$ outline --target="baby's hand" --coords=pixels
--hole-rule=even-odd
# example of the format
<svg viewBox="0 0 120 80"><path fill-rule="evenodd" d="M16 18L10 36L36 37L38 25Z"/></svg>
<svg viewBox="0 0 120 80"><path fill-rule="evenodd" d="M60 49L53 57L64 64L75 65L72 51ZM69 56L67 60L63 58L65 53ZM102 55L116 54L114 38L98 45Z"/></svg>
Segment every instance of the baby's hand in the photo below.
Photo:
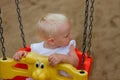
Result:
<svg viewBox="0 0 120 80"><path fill-rule="evenodd" d="M26 51L18 51L18 53L17 51L13 57L14 60L19 61L23 56L24 58L27 54L27 52Z"/></svg>
<svg viewBox="0 0 120 80"><path fill-rule="evenodd" d="M61 58L62 59L59 54L53 54L49 56L48 60L52 66L54 66L61 62Z"/></svg>

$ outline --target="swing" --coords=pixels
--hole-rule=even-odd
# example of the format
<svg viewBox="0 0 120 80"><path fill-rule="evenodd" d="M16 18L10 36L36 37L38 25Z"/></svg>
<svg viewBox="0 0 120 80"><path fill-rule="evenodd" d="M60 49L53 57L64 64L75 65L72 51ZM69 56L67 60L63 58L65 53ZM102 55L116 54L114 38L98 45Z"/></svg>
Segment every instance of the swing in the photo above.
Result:
<svg viewBox="0 0 120 80"><path fill-rule="evenodd" d="M15 0L16 6L17 6L18 20L20 24L19 29L20 27L21 32L21 36L23 41L23 44L24 48L19 49L22 51L23 50L29 52L29 53L26 57L21 59L20 62L17 62L10 58L6 57L5 52L4 41L3 32L2 23L2 19L0 15L0 40L2 45L2 52L3 56L4 57L0 58L0 78L10 80L25 80L26 77L31 77L35 80L88 80L88 78L90 74L90 70L92 62L92 58L90 53L92 34L92 30L93 14L94 10L93 3L94 5L94 0L91 0L91 4L92 2L90 9L91 12L90 17L89 33L88 38L89 38L88 45L88 49L87 53L85 52L86 48L87 29L88 23L87 24L88 19L88 12L89 4L89 0L86 0L85 18L84 26L83 41L82 48L82 52L80 52L77 48L75 49L76 53L79 58L79 65L76 70L72 65L68 64L59 64L56 66L54 68L48 65L48 57L42 56L35 53L31 52L31 48L28 46L26 46L26 43L24 37L23 27L20 14L20 9L18 4L19 4L18 0ZM71 78L73 79L62 76L61 77L58 73L58 70L63 70L65 71L73 77ZM0 14L1 14L1 8L0 10Z"/></svg>

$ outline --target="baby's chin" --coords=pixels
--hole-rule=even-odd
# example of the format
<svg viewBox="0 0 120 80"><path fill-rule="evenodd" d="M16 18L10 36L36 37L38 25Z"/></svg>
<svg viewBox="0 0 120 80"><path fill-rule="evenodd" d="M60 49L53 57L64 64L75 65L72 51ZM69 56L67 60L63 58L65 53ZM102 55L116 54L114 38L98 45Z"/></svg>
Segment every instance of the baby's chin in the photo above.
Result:
<svg viewBox="0 0 120 80"><path fill-rule="evenodd" d="M65 46L68 46L69 45L69 41L68 44L67 42Z"/></svg>
<svg viewBox="0 0 120 80"><path fill-rule="evenodd" d="M60 45L62 46L58 46L58 48L62 47L66 47L68 45Z"/></svg>
<svg viewBox="0 0 120 80"><path fill-rule="evenodd" d="M61 47L65 47L69 45L69 43L67 44L61 46Z"/></svg>

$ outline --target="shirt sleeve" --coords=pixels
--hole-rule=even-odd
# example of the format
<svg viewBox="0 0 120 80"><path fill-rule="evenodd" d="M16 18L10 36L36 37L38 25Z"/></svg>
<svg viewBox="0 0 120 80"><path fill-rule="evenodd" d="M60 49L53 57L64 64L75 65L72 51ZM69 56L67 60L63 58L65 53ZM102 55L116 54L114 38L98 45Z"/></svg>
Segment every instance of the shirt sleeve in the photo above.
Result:
<svg viewBox="0 0 120 80"><path fill-rule="evenodd" d="M69 46L74 45L72 46L76 47L76 41L75 40L71 40Z"/></svg>
<svg viewBox="0 0 120 80"><path fill-rule="evenodd" d="M31 49L32 52L36 52L38 47L37 44L32 44L30 45Z"/></svg>

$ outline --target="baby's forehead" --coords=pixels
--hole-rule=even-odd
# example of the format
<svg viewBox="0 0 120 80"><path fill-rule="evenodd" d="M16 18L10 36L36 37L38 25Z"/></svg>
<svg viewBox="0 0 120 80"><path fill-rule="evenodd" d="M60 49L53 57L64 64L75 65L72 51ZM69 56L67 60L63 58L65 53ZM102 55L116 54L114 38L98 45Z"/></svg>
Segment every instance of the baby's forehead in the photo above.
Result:
<svg viewBox="0 0 120 80"><path fill-rule="evenodd" d="M65 29L66 30L71 29L71 27L69 23L63 23L65 24L61 24L57 26L58 29L63 31Z"/></svg>
<svg viewBox="0 0 120 80"><path fill-rule="evenodd" d="M71 28L71 27L69 23L66 23L62 25L59 25L57 32L61 34L66 34L70 32Z"/></svg>

